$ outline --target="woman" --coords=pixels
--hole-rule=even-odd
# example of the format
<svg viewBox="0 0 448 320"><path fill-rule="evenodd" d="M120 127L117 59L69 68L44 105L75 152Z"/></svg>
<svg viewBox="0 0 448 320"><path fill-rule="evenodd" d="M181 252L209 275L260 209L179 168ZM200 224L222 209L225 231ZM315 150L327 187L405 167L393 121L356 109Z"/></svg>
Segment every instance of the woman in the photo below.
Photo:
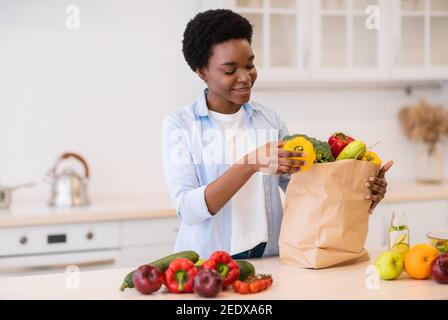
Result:
<svg viewBox="0 0 448 320"><path fill-rule="evenodd" d="M215 250L229 251L235 259L279 255L278 241L283 213L279 187L285 192L291 174L297 172L306 163L289 158L304 156L298 152L287 152L282 149L282 138L288 134L286 126L275 111L250 101L251 91L258 75L254 64L255 58L251 47L252 35L252 26L245 18L229 10L218 9L200 13L189 22L184 33L183 52L188 65L205 83L207 87L195 103L168 115L162 126L162 141L165 173L171 195L181 222L176 244L175 251L194 250L206 258ZM387 184L383 174L391 167L390 162L382 168L382 178L373 177L366 185L373 191L370 196L372 203L371 210L384 198Z"/></svg>

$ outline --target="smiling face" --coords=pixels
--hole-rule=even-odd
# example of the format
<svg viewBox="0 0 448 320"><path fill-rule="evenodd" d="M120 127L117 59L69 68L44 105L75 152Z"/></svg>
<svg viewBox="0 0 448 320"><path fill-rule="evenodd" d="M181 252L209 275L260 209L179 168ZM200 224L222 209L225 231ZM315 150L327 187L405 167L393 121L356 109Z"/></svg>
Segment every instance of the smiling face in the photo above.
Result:
<svg viewBox="0 0 448 320"><path fill-rule="evenodd" d="M222 113L233 113L239 110L239 107L250 100L251 90L257 78L257 72L254 63L254 55L250 43L245 39L233 39L228 41L214 45L212 55L208 62L208 66L197 70L198 75L207 83L208 87L207 103L210 109Z"/></svg>

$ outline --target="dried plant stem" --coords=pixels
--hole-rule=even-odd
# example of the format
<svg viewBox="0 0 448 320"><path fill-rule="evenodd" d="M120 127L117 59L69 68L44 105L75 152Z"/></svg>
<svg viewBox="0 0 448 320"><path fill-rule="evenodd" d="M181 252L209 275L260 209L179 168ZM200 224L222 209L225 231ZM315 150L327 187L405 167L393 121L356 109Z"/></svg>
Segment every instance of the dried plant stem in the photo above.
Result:
<svg viewBox="0 0 448 320"><path fill-rule="evenodd" d="M428 153L431 154L434 152L436 145L442 138L444 136L448 135L448 112L441 106L430 105L426 100L422 99L415 106L407 106L401 109L399 113L399 119L406 135L411 141L420 141L428 145Z"/></svg>

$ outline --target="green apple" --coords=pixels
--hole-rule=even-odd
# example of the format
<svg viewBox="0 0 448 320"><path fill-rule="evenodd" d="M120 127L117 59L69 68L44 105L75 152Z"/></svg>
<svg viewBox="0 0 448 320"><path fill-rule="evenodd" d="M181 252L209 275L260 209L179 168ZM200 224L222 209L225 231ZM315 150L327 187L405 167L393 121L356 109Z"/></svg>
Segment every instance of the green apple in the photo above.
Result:
<svg viewBox="0 0 448 320"><path fill-rule="evenodd" d="M394 252L399 254L402 256L403 260L405 259L406 255L409 250L409 245L406 243L397 243L391 248L391 252Z"/></svg>
<svg viewBox="0 0 448 320"><path fill-rule="evenodd" d="M384 252L378 256L375 262L375 266L379 273L380 278L384 280L392 280L398 278L402 272L404 267L403 257L399 254L394 252Z"/></svg>

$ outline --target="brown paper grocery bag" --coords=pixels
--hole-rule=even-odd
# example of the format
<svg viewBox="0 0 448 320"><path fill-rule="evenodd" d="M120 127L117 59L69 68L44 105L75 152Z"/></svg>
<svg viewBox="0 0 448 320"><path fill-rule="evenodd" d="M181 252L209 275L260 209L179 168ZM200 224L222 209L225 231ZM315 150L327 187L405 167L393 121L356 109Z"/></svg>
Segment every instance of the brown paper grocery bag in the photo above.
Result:
<svg viewBox="0 0 448 320"><path fill-rule="evenodd" d="M347 262L353 262L370 260L364 246L368 231L369 212L371 201L366 199L369 190L365 185L369 178L378 175L380 167L376 164L358 160L341 160L336 162L315 164L310 170L292 176L286 192L284 216L282 222L279 242L280 258L282 262L299 267L319 269L328 267Z"/></svg>

